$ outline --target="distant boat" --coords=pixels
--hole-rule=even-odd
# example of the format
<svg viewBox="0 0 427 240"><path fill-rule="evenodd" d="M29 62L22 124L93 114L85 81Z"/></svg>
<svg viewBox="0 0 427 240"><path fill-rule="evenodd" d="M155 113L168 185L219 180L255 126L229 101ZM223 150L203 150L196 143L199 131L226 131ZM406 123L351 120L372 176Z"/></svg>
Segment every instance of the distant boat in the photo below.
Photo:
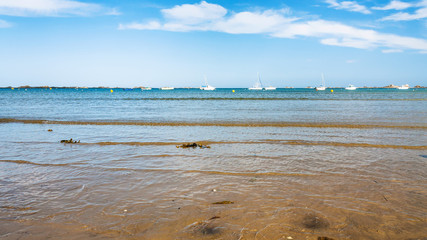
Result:
<svg viewBox="0 0 427 240"><path fill-rule="evenodd" d="M161 87L160 90L174 90L174 87Z"/></svg>
<svg viewBox="0 0 427 240"><path fill-rule="evenodd" d="M321 75L322 79L322 83L319 87L315 87L316 91L321 91L326 90L325 81L324 82L324 77L323 72Z"/></svg>
<svg viewBox="0 0 427 240"><path fill-rule="evenodd" d="M152 88L150 87L141 87L141 90L152 90Z"/></svg>
<svg viewBox="0 0 427 240"><path fill-rule="evenodd" d="M270 86L269 87L265 87L264 90L276 90L276 87Z"/></svg>
<svg viewBox="0 0 427 240"><path fill-rule="evenodd" d="M199 88L202 90L206 90L211 91L216 89L215 87L211 86L207 83L207 79L205 75L204 77L205 81L205 85Z"/></svg>
<svg viewBox="0 0 427 240"><path fill-rule="evenodd" d="M355 90L358 88L356 87L355 86L350 84L351 85L347 85L349 86L344 89L348 90Z"/></svg>
<svg viewBox="0 0 427 240"><path fill-rule="evenodd" d="M262 84L259 76L259 72L258 74L258 78L257 82L253 85L253 87L247 89L252 90L263 90Z"/></svg>
<svg viewBox="0 0 427 240"><path fill-rule="evenodd" d="M397 89L404 90L405 90L409 89L409 85L407 84L405 85L403 85L399 87L397 87Z"/></svg>

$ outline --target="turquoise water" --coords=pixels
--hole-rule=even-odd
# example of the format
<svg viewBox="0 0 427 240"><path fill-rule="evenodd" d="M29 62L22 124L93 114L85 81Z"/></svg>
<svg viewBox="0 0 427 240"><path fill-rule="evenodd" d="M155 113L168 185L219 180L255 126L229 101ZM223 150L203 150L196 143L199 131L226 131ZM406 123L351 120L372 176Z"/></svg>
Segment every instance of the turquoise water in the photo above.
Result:
<svg viewBox="0 0 427 240"><path fill-rule="evenodd" d="M218 89L214 91L202 91L198 89L177 89L169 91L154 89L150 91L114 89L28 89L0 89L0 232L1 239L44 239L48 237L66 239L219 239L316 239L322 235L336 239L405 239L426 237L427 175L427 89L359 89L352 91L337 89L317 92L313 89L279 89L275 91L251 91L244 89ZM184 149L176 146L196 141L211 148ZM75 144L59 143L70 138L81 141ZM216 205L219 201L230 201L234 204Z"/></svg>
<svg viewBox="0 0 427 240"><path fill-rule="evenodd" d="M16 90L2 89L0 99L0 117L5 118L79 121L116 121L177 122L182 121L191 122L323 122L401 124L427 124L425 103L427 98L427 90L423 89L402 90L392 89L359 89L355 91L349 91L342 89L335 89L333 93L326 91L317 92L313 89L280 89L276 91L251 91L244 89L235 89L235 94L229 89L219 89L215 91L202 91L198 89L180 89L169 91L153 90L149 91L116 89L111 94L110 89L56 89L52 90L40 89Z"/></svg>

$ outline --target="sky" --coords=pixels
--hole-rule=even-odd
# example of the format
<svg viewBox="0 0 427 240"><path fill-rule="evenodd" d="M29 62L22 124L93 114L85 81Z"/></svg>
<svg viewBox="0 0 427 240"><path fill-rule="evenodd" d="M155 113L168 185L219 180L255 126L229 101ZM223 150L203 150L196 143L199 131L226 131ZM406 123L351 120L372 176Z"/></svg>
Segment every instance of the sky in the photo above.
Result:
<svg viewBox="0 0 427 240"><path fill-rule="evenodd" d="M279 87L303 87L320 85L322 73L327 86L343 87L352 84L357 86L416 85L427 85L427 0L402 1L398 0L358 0L352 1L330 0L293 0L233 1L227 0L187 1L151 0L0 0L0 87L29 85L40 86L134 87L138 86L159 87L167 86L180 87L201 87L206 76L210 85L217 87L251 87L256 81L259 72L263 84Z"/></svg>

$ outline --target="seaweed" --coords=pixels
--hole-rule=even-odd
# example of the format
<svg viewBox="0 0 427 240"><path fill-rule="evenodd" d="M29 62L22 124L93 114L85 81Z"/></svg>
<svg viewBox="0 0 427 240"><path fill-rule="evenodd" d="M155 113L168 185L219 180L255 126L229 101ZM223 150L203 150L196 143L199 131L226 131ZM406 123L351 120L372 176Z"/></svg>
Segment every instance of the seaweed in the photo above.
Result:
<svg viewBox="0 0 427 240"><path fill-rule="evenodd" d="M72 144L79 143L80 143L80 140L76 141L73 141L73 139L71 137L70 140L61 140L60 143Z"/></svg>
<svg viewBox="0 0 427 240"><path fill-rule="evenodd" d="M175 146L178 148L198 148L196 147L203 148L210 148L210 146L206 145L204 145L196 143L186 143L188 144L183 144Z"/></svg>
<svg viewBox="0 0 427 240"><path fill-rule="evenodd" d="M219 202L215 202L211 204L234 204L234 202L230 201L221 201Z"/></svg>

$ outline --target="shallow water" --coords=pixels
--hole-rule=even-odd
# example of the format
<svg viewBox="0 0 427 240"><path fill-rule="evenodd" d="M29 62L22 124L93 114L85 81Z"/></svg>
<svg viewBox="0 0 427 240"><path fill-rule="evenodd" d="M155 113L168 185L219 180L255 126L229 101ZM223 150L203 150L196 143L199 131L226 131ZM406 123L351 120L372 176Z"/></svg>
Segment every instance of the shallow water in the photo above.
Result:
<svg viewBox="0 0 427 240"><path fill-rule="evenodd" d="M284 89L268 92L253 92L238 88L234 94L229 88L206 93L195 89L132 91L101 89L0 89L0 231L1 239L109 239L288 239L316 239L320 237L339 239L422 239L427 237L427 90L401 91L390 89L359 89L353 92L337 89L333 93L302 89ZM187 142L198 142L211 148L177 148ZM63 144L60 140L72 138L81 142L74 144ZM224 201L230 204L212 204Z"/></svg>

